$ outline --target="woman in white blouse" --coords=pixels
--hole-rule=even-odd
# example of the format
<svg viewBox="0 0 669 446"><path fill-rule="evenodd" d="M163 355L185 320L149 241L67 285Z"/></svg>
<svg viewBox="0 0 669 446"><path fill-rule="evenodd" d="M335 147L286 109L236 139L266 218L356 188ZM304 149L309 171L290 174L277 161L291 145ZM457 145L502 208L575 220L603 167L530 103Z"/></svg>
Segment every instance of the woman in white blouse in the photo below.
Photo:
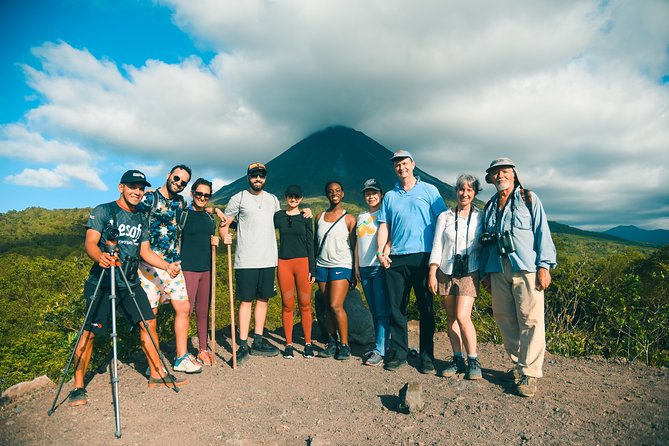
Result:
<svg viewBox="0 0 669 446"><path fill-rule="evenodd" d="M475 299L478 295L479 283L478 264L480 225L479 210L472 205L472 201L480 190L479 181L474 175L462 174L456 180L457 205L454 210L449 209L438 216L430 259L429 280L429 288L432 293L443 295L448 318L448 332L453 351L453 357L439 373L440 376L452 376L458 373L465 373L465 379L480 379L482 374L476 348L476 331L471 319L471 314ZM466 364L463 349L467 355Z"/></svg>

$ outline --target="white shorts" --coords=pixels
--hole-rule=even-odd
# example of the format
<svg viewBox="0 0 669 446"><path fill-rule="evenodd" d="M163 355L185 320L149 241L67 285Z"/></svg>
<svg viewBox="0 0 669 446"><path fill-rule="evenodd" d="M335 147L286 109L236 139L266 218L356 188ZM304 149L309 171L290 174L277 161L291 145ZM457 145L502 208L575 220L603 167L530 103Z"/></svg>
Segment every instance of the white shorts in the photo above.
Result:
<svg viewBox="0 0 669 446"><path fill-rule="evenodd" d="M140 261L139 271L140 281L142 287L146 293L152 309L158 307L160 303L165 303L169 300L184 301L188 301L185 279L182 271L175 277L171 278L167 271L157 268Z"/></svg>

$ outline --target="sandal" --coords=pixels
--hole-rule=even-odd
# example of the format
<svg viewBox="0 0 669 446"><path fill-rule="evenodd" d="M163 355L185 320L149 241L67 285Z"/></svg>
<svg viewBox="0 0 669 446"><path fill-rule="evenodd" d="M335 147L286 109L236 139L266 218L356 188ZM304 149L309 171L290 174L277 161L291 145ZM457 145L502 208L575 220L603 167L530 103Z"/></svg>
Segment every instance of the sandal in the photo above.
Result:
<svg viewBox="0 0 669 446"><path fill-rule="evenodd" d="M203 365L211 366L212 364L211 358L207 350L203 350L198 354L197 359L200 363L205 364Z"/></svg>

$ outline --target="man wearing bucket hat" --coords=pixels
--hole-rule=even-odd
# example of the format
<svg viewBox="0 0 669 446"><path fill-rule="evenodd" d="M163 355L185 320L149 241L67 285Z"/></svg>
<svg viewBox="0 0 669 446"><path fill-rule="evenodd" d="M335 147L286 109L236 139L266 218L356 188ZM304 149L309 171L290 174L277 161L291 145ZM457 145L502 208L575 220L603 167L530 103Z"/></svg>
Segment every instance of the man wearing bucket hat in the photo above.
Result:
<svg viewBox="0 0 669 446"><path fill-rule="evenodd" d="M486 205L483 212L482 232L480 240L482 246L479 263L484 274L483 285L492 295L493 314L501 332L506 351L515 365L504 377L509 381L513 380L518 394L529 397L536 393L538 379L543 376L542 368L545 352L544 292L551 282L550 270L556 267L556 250L550 234L547 217L541 202L535 193L523 188L517 175L515 162L508 158L499 158L492 161L486 172L486 182L495 185L497 192Z"/></svg>
<svg viewBox="0 0 669 446"><path fill-rule="evenodd" d="M388 354L384 358L384 369L394 371L407 364L408 344L407 309L411 287L413 288L420 315L419 331L420 359L418 370L422 373L434 373L434 332L435 328L433 299L427 285L429 262L437 216L448 209L436 187L422 181L414 175L415 163L411 152L399 149L391 158L398 181L393 189L385 194L377 219L379 226L377 234L377 256L380 262L386 269L386 280L390 310L390 346ZM385 255L384 250L389 239L392 241L390 256Z"/></svg>

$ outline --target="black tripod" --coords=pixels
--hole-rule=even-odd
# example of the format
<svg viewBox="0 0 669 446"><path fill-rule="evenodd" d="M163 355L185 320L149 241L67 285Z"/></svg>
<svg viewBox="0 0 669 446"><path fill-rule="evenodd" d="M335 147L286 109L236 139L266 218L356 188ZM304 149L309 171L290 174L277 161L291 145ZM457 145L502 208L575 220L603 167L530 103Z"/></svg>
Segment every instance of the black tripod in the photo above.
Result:
<svg viewBox="0 0 669 446"><path fill-rule="evenodd" d="M147 323L136 300L134 292L130 286L117 254L117 246L115 238L111 238L106 243L104 251L115 257L109 269L110 273L111 288L109 296L111 308L111 317L112 323L110 337L112 341L112 363L110 369L115 417L115 438L121 438L120 415L118 384L117 330L116 321L116 272L117 266L127 290L142 320L143 325L160 359L163 369L167 371L167 366L150 331ZM81 327L79 331L75 345L61 379L56 395L48 412L49 417L53 414L62 388L75 356L78 345L84 330L86 322L97 298L106 270L103 269L96 286ZM168 373L165 378L169 379L175 392L179 391L172 375ZM78 365L79 357L75 369Z"/></svg>

